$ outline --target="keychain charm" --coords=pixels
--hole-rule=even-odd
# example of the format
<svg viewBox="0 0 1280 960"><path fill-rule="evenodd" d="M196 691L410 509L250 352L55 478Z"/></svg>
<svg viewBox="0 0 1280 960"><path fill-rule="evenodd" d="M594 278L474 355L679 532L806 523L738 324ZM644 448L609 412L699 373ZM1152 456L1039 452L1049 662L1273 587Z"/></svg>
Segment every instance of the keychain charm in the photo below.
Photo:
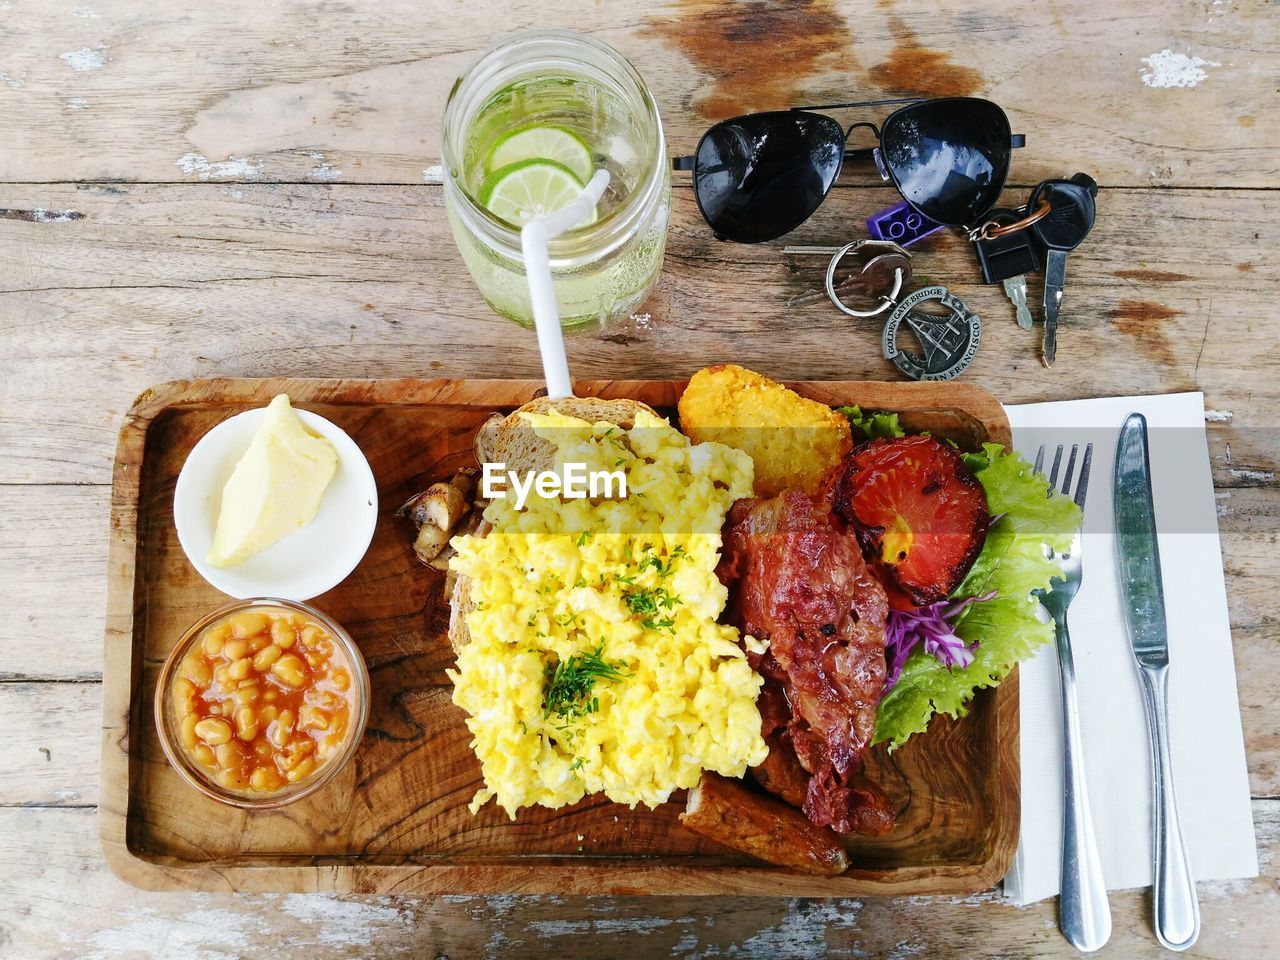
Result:
<svg viewBox="0 0 1280 960"><path fill-rule="evenodd" d="M874 239L898 243L905 247L942 229L943 225L929 219L911 208L907 202L903 201L870 216L866 221L869 235Z"/></svg>
<svg viewBox="0 0 1280 960"><path fill-rule="evenodd" d="M979 347L981 336L981 319L944 286L937 285L917 289L898 304L886 322L882 340L883 354L905 375L916 380L949 380L959 375L972 361ZM922 356L898 348L898 332L904 322L915 335L924 351ZM937 300L949 311L949 315L941 318L912 312L915 307L927 300Z"/></svg>
<svg viewBox="0 0 1280 960"><path fill-rule="evenodd" d="M918 289L900 300L902 292L912 279L911 254L897 244L882 240L859 240L840 247L786 247L783 252L794 254L833 254L826 273L826 292L832 303L845 314L858 318L874 317L891 309L882 337L883 355L905 375L916 380L947 380L956 377L971 363L979 347L981 336L981 319L944 286L934 285ZM892 271L892 282L884 292L875 295L879 303L867 309L854 308L845 303L840 296L835 280L838 266L849 253L865 259L859 271L862 277L873 280L876 273ZM897 348L898 333L904 321L920 342L924 356ZM928 300L937 300L949 311L946 317L913 312L915 307Z"/></svg>

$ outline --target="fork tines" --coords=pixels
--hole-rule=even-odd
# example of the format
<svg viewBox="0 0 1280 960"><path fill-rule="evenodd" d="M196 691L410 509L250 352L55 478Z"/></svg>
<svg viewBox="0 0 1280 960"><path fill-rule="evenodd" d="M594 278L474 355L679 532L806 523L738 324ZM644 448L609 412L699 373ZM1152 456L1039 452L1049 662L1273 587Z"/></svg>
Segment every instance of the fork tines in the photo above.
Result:
<svg viewBox="0 0 1280 960"><path fill-rule="evenodd" d="M1079 474L1073 497L1074 502L1083 510L1086 498L1090 473L1093 443L1086 443L1080 465ZM1065 495L1071 495L1072 486L1079 449L1079 444L1072 444L1067 461L1060 491ZM1052 465L1048 477L1050 492L1058 490L1058 477L1066 445L1060 444L1056 449ZM1043 443L1039 448L1033 467L1035 472L1043 474L1046 447Z"/></svg>

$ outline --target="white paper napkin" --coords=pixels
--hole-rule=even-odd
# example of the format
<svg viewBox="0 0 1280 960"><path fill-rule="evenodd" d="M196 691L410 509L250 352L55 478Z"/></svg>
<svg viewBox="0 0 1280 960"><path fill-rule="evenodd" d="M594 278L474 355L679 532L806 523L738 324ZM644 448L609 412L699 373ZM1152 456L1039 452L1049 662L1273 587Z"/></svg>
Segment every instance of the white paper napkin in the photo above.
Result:
<svg viewBox="0 0 1280 960"><path fill-rule="evenodd" d="M1008 406L1016 450L1032 462L1041 443L1047 444L1046 473L1058 443L1094 442L1092 473L1086 506L1082 586L1068 616L1077 677L1087 784L1106 885L1110 890L1147 886L1152 882L1150 757L1140 690L1124 622L1114 550L1112 480L1116 438L1125 416L1136 410L1147 418L1170 647L1170 727L1175 785L1193 874L1197 880L1254 877L1258 867L1215 506L1200 392L1162 396L1115 398ZM1006 895L1023 905L1058 894L1063 801L1063 760L1060 689L1055 649L1051 643L1021 667L1021 834L1015 862L1004 882Z"/></svg>

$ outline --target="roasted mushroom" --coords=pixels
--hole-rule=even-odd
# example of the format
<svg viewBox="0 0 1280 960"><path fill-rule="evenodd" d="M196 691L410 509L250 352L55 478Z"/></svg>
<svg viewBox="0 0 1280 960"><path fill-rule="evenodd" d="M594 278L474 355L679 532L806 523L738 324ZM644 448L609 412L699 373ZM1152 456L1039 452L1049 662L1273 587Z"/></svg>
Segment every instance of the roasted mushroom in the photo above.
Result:
<svg viewBox="0 0 1280 960"><path fill-rule="evenodd" d="M473 469L460 470L449 482L437 482L413 497L396 511L396 515L407 517L414 523L417 531L413 546L419 560L438 569L447 568L447 558L442 555L454 530L472 510L471 499L475 486Z"/></svg>

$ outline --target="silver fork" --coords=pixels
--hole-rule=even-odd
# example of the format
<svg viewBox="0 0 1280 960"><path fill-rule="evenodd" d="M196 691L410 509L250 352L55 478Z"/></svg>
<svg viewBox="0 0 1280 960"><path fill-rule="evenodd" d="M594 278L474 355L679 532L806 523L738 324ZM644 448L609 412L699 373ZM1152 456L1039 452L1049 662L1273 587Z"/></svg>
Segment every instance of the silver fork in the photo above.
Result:
<svg viewBox="0 0 1280 960"><path fill-rule="evenodd" d="M1064 769L1065 795L1061 865L1060 928L1068 940L1080 951L1093 952L1105 945L1112 931L1108 900L1089 807L1083 760L1074 664L1066 614L1082 582L1082 533L1078 529L1068 549L1059 553L1046 546L1048 557L1060 561L1063 575L1051 579L1051 589L1034 591L1054 623L1059 662L1064 724ZM1077 480L1075 474L1079 445L1072 444L1060 487L1057 482L1065 447L1058 445L1048 477L1050 489L1070 496L1083 512L1086 500L1093 444L1086 444ZM1046 447L1040 447L1033 469L1042 474Z"/></svg>

